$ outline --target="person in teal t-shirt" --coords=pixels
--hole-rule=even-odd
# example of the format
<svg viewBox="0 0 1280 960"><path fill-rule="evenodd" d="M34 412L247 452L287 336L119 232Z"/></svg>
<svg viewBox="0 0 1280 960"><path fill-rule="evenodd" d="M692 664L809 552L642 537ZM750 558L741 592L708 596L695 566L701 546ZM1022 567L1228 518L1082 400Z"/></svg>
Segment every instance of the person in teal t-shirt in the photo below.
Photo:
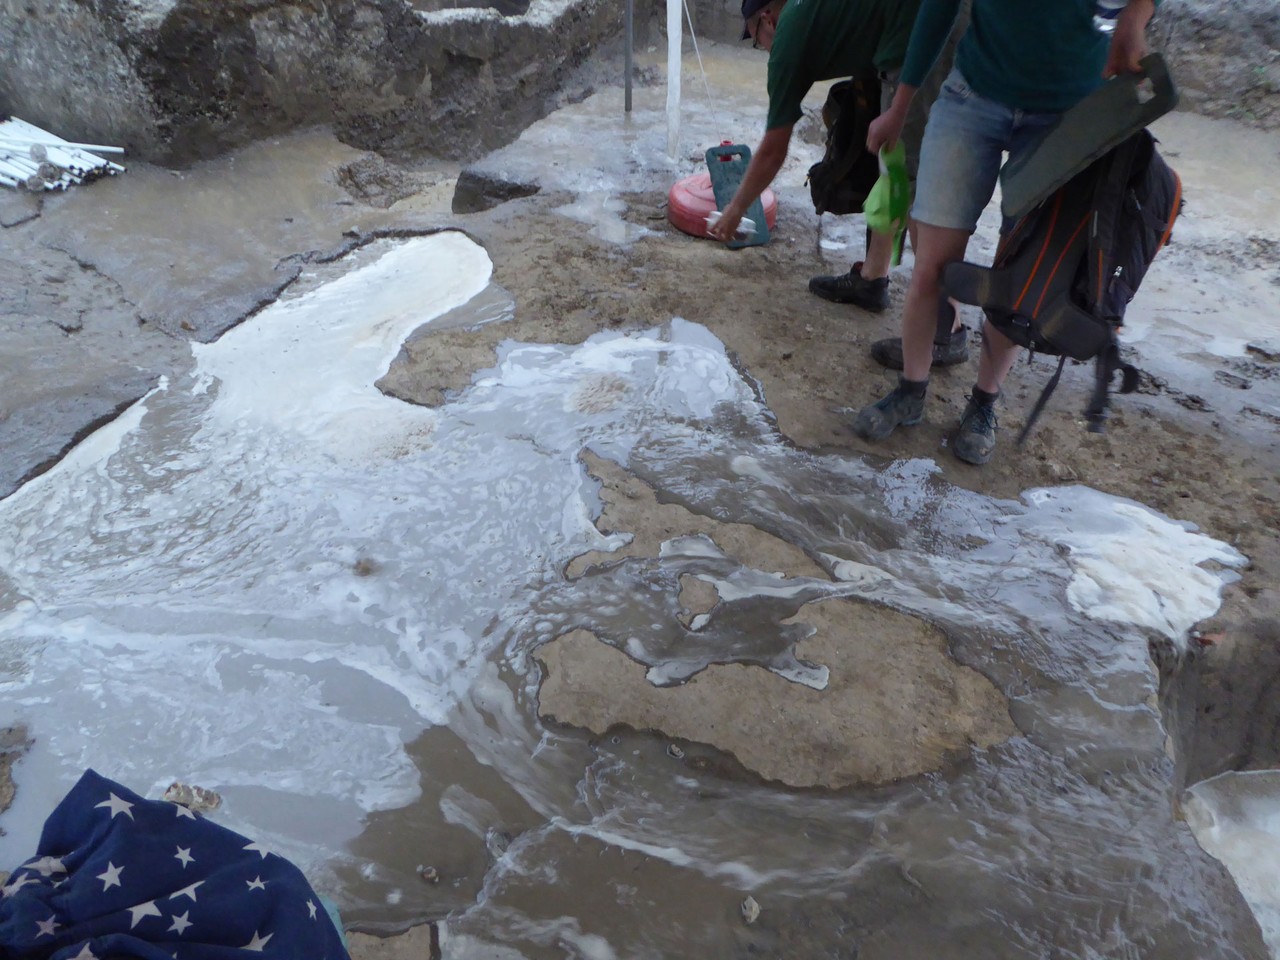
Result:
<svg viewBox="0 0 1280 960"><path fill-rule="evenodd" d="M945 263L964 259L968 241L993 193L1006 152L1011 163L1030 152L1058 117L1113 75L1136 71L1146 51L1145 30L1158 0L1127 0L1110 37L1095 26L1096 0L973 0L970 24L959 44L955 65L931 109L924 138L913 209L915 262L902 317L902 376L893 392L859 411L852 427L862 438L879 440L888 437L896 428L921 422L941 297L940 279ZM987 463L995 446L996 418L994 404L1019 348L988 324L984 331L978 378L950 448L959 459L975 464ZM893 102L871 126L867 146L872 151L897 142L911 99L942 48L961 0L923 0Z"/></svg>
<svg viewBox="0 0 1280 960"><path fill-rule="evenodd" d="M887 105L904 58L920 0L743 0L744 39L750 35L756 46L769 51L768 74L769 103L765 135L754 152L738 189L710 234L724 241L732 240L744 213L773 181L787 155L794 124L802 117L801 102L817 80L880 75ZM877 313L888 307L888 278L893 242L892 234L871 233L865 260L856 263L847 275L812 278L809 289L826 299L855 304ZM919 143L906 135L909 168L914 172Z"/></svg>

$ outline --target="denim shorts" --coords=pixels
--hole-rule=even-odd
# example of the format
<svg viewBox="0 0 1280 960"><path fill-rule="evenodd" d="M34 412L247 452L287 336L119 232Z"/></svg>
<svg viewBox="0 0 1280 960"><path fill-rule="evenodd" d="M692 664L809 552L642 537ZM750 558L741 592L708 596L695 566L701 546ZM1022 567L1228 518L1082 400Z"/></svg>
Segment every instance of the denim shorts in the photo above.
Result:
<svg viewBox="0 0 1280 960"><path fill-rule="evenodd" d="M923 224L974 232L981 214L992 198L1005 152L1011 160L1034 148L1043 134L1059 119L1060 113L1033 113L1007 106L975 93L956 67L947 77L931 110L924 135L912 217Z"/></svg>

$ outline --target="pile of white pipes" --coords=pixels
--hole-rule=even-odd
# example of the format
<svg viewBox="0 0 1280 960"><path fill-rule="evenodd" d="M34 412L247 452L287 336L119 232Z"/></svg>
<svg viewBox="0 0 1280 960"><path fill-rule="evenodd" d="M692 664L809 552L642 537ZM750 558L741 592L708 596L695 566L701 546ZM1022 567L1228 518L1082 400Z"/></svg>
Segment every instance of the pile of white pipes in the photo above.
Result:
<svg viewBox="0 0 1280 960"><path fill-rule="evenodd" d="M0 119L0 185L31 190L59 190L103 176L123 172L125 168L96 154L103 153L124 154L123 148L111 146L70 142L18 118Z"/></svg>

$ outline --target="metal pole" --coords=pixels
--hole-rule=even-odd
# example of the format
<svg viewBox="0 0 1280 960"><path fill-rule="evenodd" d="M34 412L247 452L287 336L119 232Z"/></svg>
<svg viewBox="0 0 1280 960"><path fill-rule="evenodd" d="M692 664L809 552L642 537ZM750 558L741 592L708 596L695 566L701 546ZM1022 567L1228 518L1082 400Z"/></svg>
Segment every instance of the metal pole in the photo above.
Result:
<svg viewBox="0 0 1280 960"><path fill-rule="evenodd" d="M625 93L625 112L629 114L632 109L633 40L633 14L634 0L625 0L625 81L624 85Z"/></svg>
<svg viewBox="0 0 1280 960"><path fill-rule="evenodd" d="M674 160L678 154L680 119L682 27L682 0L667 0L668 67L667 86L668 156Z"/></svg>

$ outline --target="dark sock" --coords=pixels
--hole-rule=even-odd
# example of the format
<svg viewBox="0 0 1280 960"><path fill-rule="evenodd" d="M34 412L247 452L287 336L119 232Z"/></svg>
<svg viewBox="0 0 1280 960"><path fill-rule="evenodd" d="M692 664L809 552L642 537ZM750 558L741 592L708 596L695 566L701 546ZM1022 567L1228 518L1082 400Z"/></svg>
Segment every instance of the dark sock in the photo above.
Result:
<svg viewBox="0 0 1280 960"><path fill-rule="evenodd" d="M914 381L901 377L900 376L897 390L904 395L915 397L925 397L930 380Z"/></svg>
<svg viewBox="0 0 1280 960"><path fill-rule="evenodd" d="M1000 392L993 393L989 393L975 386L972 391L972 398L981 405L988 406L993 405L1000 395Z"/></svg>
<svg viewBox="0 0 1280 960"><path fill-rule="evenodd" d="M937 323L934 341L935 345L948 345L951 340L957 316L957 310L944 295L940 300L938 308Z"/></svg>

